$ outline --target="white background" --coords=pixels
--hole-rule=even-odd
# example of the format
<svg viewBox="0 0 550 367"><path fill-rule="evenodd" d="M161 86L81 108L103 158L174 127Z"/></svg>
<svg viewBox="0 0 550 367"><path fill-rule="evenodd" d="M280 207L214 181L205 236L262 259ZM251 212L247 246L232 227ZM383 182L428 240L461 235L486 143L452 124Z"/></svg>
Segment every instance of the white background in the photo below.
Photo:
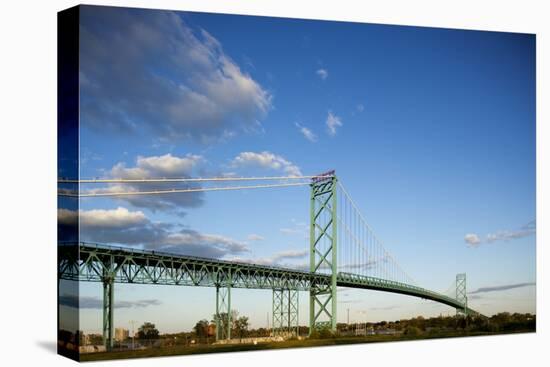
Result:
<svg viewBox="0 0 550 367"><path fill-rule="evenodd" d="M0 76L0 163L2 199L0 203L0 364L4 366L20 365L33 366L63 366L75 363L55 355L56 324L56 12L77 4L73 1L4 1L1 11ZM538 328L537 334L470 338L270 351L132 360L97 363L121 366L171 366L176 365L197 366L294 365L298 364L341 365L347 364L382 365L464 366L487 365L518 366L548 365L550 357L548 282L542 280L550 274L543 264L550 264L549 251L544 248L548 241L549 174L548 143L550 137L548 124L549 38L549 10L544 8L545 1L383 1L376 5L362 1L339 0L330 2L287 0L225 1L203 0L162 1L88 1L87 4L119 5L158 8L367 22L537 33L537 308Z"/></svg>

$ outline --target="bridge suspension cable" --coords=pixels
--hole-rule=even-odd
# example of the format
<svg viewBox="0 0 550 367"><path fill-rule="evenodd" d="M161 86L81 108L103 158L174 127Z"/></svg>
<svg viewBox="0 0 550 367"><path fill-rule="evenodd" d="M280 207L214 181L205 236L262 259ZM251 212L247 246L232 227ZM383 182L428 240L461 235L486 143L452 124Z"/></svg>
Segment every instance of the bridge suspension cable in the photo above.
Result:
<svg viewBox="0 0 550 367"><path fill-rule="evenodd" d="M221 191L242 190L249 189L270 188L300 186L305 186L310 184L307 182L298 182L296 183L283 183L275 184L253 185L236 186L214 187L183 188L179 189L152 190L136 191L108 191L108 189L103 189L106 191L101 191L101 189L94 191L90 191L78 194L71 191L65 191L61 190L57 192L59 196L84 198L89 197L109 197L124 196L147 195L161 195L179 193L206 192L211 191Z"/></svg>
<svg viewBox="0 0 550 367"><path fill-rule="evenodd" d="M456 281L453 281L447 289L443 292L440 293L451 298L456 299Z"/></svg>
<svg viewBox="0 0 550 367"><path fill-rule="evenodd" d="M64 184L102 184L106 186L100 188L90 189L78 192L61 188L58 192L60 196L84 198L97 197L114 197L148 195L163 195L181 193L192 193L218 191L226 191L301 186L310 185L312 179L326 178L326 175L306 175L302 176L213 177L146 178L116 178L72 179L60 178L57 183ZM416 283L400 266L393 257L385 248L366 221L353 200L342 184L338 183L337 221L340 228L338 232L338 267L339 271L371 276L411 284ZM196 185L219 182L261 182L258 184L205 187ZM161 188L165 184L172 184L177 186L170 188ZM115 184L129 184L126 190ZM136 189L136 185L145 185L144 189ZM277 183L266 183L271 181L280 181Z"/></svg>
<svg viewBox="0 0 550 367"><path fill-rule="evenodd" d="M338 188L337 220L340 229L338 236L338 267L339 271L361 275L385 279L408 284L417 284L412 277L405 272L390 253L386 249L382 243L377 237L359 210L357 206L343 185L339 181Z"/></svg>
<svg viewBox="0 0 550 367"><path fill-rule="evenodd" d="M75 183L88 184L95 183L99 184L118 183L178 183L201 182L219 182L242 181L266 181L275 180L279 181L284 180L305 180L323 177L318 175L310 175L306 176L272 176L240 177L199 177L161 178L148 178L136 179L114 178L82 179L75 179L59 178L57 183Z"/></svg>

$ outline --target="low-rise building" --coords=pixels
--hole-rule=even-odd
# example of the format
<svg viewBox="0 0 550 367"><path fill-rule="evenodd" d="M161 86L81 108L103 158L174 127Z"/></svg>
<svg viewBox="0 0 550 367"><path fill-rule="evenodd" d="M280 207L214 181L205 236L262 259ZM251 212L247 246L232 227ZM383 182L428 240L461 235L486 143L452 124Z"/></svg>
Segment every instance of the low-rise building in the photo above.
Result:
<svg viewBox="0 0 550 367"><path fill-rule="evenodd" d="M115 328L115 340L118 342L122 342L129 338L129 331L128 329L120 328Z"/></svg>

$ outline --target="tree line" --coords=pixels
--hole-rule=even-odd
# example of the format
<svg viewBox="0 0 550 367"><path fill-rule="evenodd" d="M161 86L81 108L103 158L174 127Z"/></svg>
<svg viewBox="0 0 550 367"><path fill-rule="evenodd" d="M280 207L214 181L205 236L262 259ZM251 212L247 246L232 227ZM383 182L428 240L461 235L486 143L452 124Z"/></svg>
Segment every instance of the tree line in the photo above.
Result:
<svg viewBox="0 0 550 367"><path fill-rule="evenodd" d="M382 330L392 330L404 335L419 336L426 334L442 332L486 332L493 333L521 331L536 331L536 315L528 314L502 312L489 317L454 315L456 316L442 316L426 318L419 316L414 318L391 321L369 322L358 324L354 323L337 323L337 334L344 334L354 331L360 325L366 329L374 332ZM185 332L166 334L160 334L154 323L146 322L139 327L136 338L141 341L150 341L164 338L174 344L188 344L192 343L203 344L209 344L215 341L216 329L216 314L211 320L203 319L197 321L191 332ZM245 316L240 316L237 310L233 310L231 314L231 334L233 338L264 337L271 335L271 330L267 328L250 329L249 318ZM315 338L335 337L329 330L318 330L311 335ZM220 313L219 324L224 328L229 320L227 313ZM309 335L309 327L300 325L299 330L300 335Z"/></svg>

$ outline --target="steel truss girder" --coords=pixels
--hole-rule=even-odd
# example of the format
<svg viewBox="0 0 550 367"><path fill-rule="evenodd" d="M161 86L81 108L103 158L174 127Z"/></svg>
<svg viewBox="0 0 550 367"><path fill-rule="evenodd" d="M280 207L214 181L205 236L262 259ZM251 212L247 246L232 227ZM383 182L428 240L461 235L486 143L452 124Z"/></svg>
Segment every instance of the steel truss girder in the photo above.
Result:
<svg viewBox="0 0 550 367"><path fill-rule="evenodd" d="M337 216L337 177L330 176L321 180L314 180L311 184L310 213L310 274L322 272L330 278L330 283L314 283L310 289L310 336L314 329L329 327L332 332L336 332L337 300Z"/></svg>
<svg viewBox="0 0 550 367"><path fill-rule="evenodd" d="M259 265L238 263L179 255L85 243L68 243L58 245L58 278L62 280L104 282L104 269L110 269L113 283L151 284L187 286L210 286L223 285L224 276L231 272L232 276L231 288L276 289L295 289L301 291L312 291L310 295L318 298L336 288L333 284L333 274L315 273ZM453 298L416 286L384 279L341 272L337 274L336 281L339 286L369 289L403 294L433 300L460 309L471 315L481 315L477 312L467 307L467 300L460 302ZM328 326L324 323L317 321L317 326ZM310 309L315 300L310 298ZM464 291L466 286L464 281Z"/></svg>
<svg viewBox="0 0 550 367"><path fill-rule="evenodd" d="M273 336L282 336L286 337L291 336L298 336L299 326L299 294L297 290L293 289L273 289L272 310L273 326L272 330Z"/></svg>
<svg viewBox="0 0 550 367"><path fill-rule="evenodd" d="M355 274L343 272L338 272L338 284L345 287L369 289L413 296L431 300L456 308L463 308L464 305L454 298L420 287L400 282L369 276ZM469 308L468 312L473 313L477 313Z"/></svg>
<svg viewBox="0 0 550 367"><path fill-rule="evenodd" d="M243 263L238 263L219 260L135 250L131 249L81 243L70 245L60 246L60 255L58 270L60 279L103 282L103 269L109 267L112 259L112 271L114 282L119 283L148 284L189 286L204 286L217 287L227 274L231 274L231 288L273 289L278 288L289 288L306 291L310 289L312 283L326 284L330 280L322 274L310 274L309 272ZM73 250L78 247L78 252Z"/></svg>

